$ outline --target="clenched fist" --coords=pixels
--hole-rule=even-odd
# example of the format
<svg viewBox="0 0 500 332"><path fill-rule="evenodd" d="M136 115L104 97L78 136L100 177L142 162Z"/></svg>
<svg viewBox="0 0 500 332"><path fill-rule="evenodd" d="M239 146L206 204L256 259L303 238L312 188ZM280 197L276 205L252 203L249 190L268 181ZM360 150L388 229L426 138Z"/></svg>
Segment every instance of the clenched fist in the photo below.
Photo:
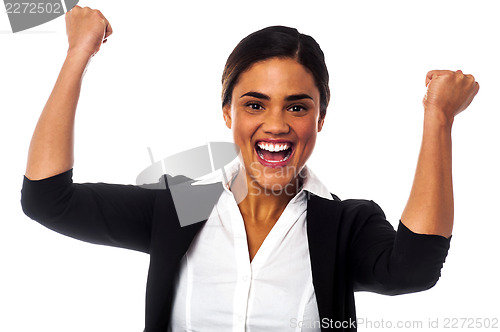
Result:
<svg viewBox="0 0 500 332"><path fill-rule="evenodd" d="M425 112L437 112L440 117L444 116L444 118L449 124L453 123L454 117L469 106L479 89L479 85L472 75L465 75L459 70L455 72L447 70L434 70L427 73L426 82L427 92L423 99L423 103Z"/></svg>
<svg viewBox="0 0 500 332"><path fill-rule="evenodd" d="M110 24L100 11L98 10L87 7L83 8L77 5L67 12L65 16L67 33L69 46L68 52L83 52L91 56L95 55L99 51L101 44L106 42L106 39L111 35L113 31Z"/></svg>

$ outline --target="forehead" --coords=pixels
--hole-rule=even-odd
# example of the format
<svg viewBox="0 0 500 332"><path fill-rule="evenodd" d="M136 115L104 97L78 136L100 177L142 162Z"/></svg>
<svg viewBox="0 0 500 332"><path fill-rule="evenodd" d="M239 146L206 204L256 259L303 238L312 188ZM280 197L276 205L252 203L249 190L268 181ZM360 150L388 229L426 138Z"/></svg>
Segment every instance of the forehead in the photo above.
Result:
<svg viewBox="0 0 500 332"><path fill-rule="evenodd" d="M248 69L240 75L237 83L234 88L233 93L238 93L252 91L262 92L268 95L276 97L299 93L306 93L310 95L317 101L319 101L319 91L316 86L313 75L302 65L295 60L290 58L273 58L255 63Z"/></svg>

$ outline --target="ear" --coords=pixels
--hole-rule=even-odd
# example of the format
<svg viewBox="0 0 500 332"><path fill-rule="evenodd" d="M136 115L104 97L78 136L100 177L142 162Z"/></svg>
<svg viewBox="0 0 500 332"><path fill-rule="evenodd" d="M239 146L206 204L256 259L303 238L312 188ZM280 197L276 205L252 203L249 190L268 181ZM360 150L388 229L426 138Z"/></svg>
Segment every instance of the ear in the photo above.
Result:
<svg viewBox="0 0 500 332"><path fill-rule="evenodd" d="M318 121L318 132L321 132L324 122L324 117L321 117Z"/></svg>
<svg viewBox="0 0 500 332"><path fill-rule="evenodd" d="M231 106L230 104L226 104L223 108L223 115L226 126L230 129L231 129L232 122L231 115Z"/></svg>

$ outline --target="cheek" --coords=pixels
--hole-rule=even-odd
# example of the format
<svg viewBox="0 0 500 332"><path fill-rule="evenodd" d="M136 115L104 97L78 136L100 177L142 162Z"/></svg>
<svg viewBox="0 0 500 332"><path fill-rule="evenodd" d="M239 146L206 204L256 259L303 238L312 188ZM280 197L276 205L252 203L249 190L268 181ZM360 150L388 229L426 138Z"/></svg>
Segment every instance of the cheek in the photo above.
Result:
<svg viewBox="0 0 500 332"><path fill-rule="evenodd" d="M313 133L309 133L309 135L304 138L304 145L305 143L304 151L308 158L311 155L313 150L315 146L317 136L315 132Z"/></svg>
<svg viewBox="0 0 500 332"><path fill-rule="evenodd" d="M308 121L297 121L297 122L294 127L296 133L300 141L304 143L305 144L314 144L315 141L317 136L317 122L313 119L312 119Z"/></svg>
<svg viewBox="0 0 500 332"><path fill-rule="evenodd" d="M317 135L317 128L313 126L305 126L297 129L297 133L301 147L297 147L302 151L298 151L299 162L300 164L304 163L308 160L312 153L314 149L316 141Z"/></svg>
<svg viewBox="0 0 500 332"><path fill-rule="evenodd" d="M258 126L257 120L256 122L254 118L240 112L235 111L233 114L232 124L233 138L236 144L241 146L239 147L243 149L245 145L250 144L253 133L257 130Z"/></svg>

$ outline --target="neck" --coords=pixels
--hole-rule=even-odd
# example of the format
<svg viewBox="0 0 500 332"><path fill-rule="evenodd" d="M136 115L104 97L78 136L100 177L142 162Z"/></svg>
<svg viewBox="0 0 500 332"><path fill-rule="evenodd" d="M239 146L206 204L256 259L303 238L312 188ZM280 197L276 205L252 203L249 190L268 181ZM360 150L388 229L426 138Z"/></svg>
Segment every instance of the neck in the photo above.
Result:
<svg viewBox="0 0 500 332"><path fill-rule="evenodd" d="M231 186L231 190L235 197L242 215L245 221L250 221L254 223L263 224L275 223L283 212L289 202L299 191L302 181L293 180L292 183L299 183L299 185L293 185L285 191L277 192L261 187L244 171L240 171L234 180ZM244 186L246 181L248 192L241 190Z"/></svg>

